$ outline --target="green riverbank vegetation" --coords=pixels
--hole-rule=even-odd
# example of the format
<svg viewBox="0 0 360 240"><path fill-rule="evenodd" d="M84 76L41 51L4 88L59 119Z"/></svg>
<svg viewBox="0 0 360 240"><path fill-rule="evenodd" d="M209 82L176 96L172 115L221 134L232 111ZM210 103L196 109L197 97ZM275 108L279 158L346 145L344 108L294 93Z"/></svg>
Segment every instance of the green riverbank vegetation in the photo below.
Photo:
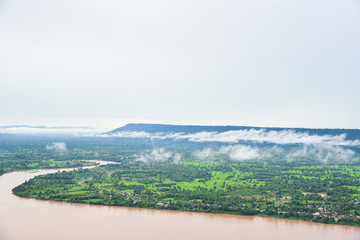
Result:
<svg viewBox="0 0 360 240"><path fill-rule="evenodd" d="M32 197L40 199L115 206L122 206L202 212L268 216L326 223L341 224L360 226L360 166L356 165L334 164L323 164L304 159L288 161L284 160L280 161L273 160L263 161L225 161L221 162L185 161L148 162L136 161L124 161L117 164L111 164L90 169L71 171L38 176L13 189L16 195L24 197Z"/></svg>

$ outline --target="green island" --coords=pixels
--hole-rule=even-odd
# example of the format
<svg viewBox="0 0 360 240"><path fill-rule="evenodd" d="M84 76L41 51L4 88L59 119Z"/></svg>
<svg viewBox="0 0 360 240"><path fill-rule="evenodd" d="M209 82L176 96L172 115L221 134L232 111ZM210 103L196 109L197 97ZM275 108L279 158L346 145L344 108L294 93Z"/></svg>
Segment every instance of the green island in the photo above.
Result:
<svg viewBox="0 0 360 240"><path fill-rule="evenodd" d="M224 213L244 215L258 215L326 223L360 226L360 164L325 164L304 159L286 160L272 160L262 161L258 160L240 161L198 161L192 160L147 162L139 161L121 161L117 164L111 164L93 168L38 176L13 189L14 194L23 197L32 197L40 199L114 206L122 206L216 213Z"/></svg>

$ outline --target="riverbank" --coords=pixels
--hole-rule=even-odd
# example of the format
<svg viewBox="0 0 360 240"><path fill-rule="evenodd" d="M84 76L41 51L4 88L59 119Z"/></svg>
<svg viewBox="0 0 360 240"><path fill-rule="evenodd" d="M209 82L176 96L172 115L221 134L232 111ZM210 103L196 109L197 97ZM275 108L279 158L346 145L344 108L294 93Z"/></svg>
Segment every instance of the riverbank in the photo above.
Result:
<svg viewBox="0 0 360 240"><path fill-rule="evenodd" d="M344 166L340 168L334 168L330 166L299 166L294 163L292 165L257 162L218 164L191 162L170 163L166 162L146 164L138 163L123 163L85 170L42 176L36 178L15 188L14 192L19 196L26 197L33 197L43 200L53 200L98 205L136 207L152 209L162 209L197 212L218 213L241 215L254 215L335 224L360 226L358 198L352 185L356 185L357 180L350 177L345 179L344 174L356 174L357 166ZM342 184L347 183L349 187L340 185L335 180L341 173L344 177Z"/></svg>
<svg viewBox="0 0 360 240"><path fill-rule="evenodd" d="M314 218L294 217L286 217L279 215L274 215L252 214L243 214L225 211L213 211L197 209L171 209L164 207L159 206L151 207L147 207L131 206L131 207L124 205L109 205L105 204L80 201L59 200L53 199L45 199L32 197L17 196L26 199L34 199L42 201L46 201L60 203L58 202L67 203L85 205L103 206L114 207L130 208L139 209L145 209L162 211L181 212L199 213L220 215L233 216L261 217L275 219L279 219L291 221L302 222L331 225L338 225L345 226L360 227L360 224L355 224L351 222L348 223L344 222L339 223L337 222L324 222L323 220Z"/></svg>
<svg viewBox="0 0 360 240"><path fill-rule="evenodd" d="M72 201L57 200L45 199L41 199L34 197L24 197L15 195L20 198L26 199L30 199L55 203L73 204L82 206L87 205L93 206L121 208L130 209L140 209L160 211L169 212L180 212L178 213L184 212L189 213L206 214L219 216L248 217L257 217L273 219L280 219L280 220L303 223L325 224L326 225L343 226L356 227L360 228L360 225L352 224L327 223L321 221L317 221L314 219L308 219L292 217L286 218L282 216L273 216L257 214L250 215L246 215L234 213L224 212L216 212L196 210L185 210L187 209L180 210L176 210L157 207L152 208L148 208L132 206L132 207L116 205L96 204Z"/></svg>

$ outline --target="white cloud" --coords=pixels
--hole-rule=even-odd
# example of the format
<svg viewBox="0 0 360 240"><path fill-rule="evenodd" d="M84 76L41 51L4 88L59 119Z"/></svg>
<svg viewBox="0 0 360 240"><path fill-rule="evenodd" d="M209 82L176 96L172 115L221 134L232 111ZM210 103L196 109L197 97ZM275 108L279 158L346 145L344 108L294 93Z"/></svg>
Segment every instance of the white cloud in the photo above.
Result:
<svg viewBox="0 0 360 240"><path fill-rule="evenodd" d="M173 154L173 156L174 162L178 162L181 161L182 158L180 154L178 153L177 153Z"/></svg>
<svg viewBox="0 0 360 240"><path fill-rule="evenodd" d="M263 129L257 130L252 129L248 130L228 131L219 133L215 132L203 132L192 134L184 135L177 138L188 139L191 141L200 142L214 141L218 142L222 142L235 143L241 141L246 141L265 142L279 144L318 144L341 145L360 145L360 141L358 140L353 141L345 140L346 134L330 136L332 135L310 135L307 133L298 133L294 131L290 130L276 131L267 131Z"/></svg>
<svg viewBox="0 0 360 240"><path fill-rule="evenodd" d="M199 150L194 152L193 155L199 159L201 160L206 159L207 159L214 154L214 151L210 148L204 148L203 150Z"/></svg>
<svg viewBox="0 0 360 240"><path fill-rule="evenodd" d="M250 129L250 130L228 131L219 133L217 132L200 132L191 134L177 133L164 133L160 132L156 133L129 131L120 132L109 136L112 137L146 138L155 139L168 139L181 140L183 139L195 142L212 142L235 143L242 141L250 141L263 143L264 142L278 144L324 144L332 146L356 146L360 145L360 140L346 140L346 134L336 135L311 135L307 133L299 133L292 130L272 131ZM108 137L108 135L100 135Z"/></svg>
<svg viewBox="0 0 360 240"><path fill-rule="evenodd" d="M121 131L114 134L109 135L107 134L101 134L96 136L103 137L111 137L130 138L141 138L160 139L171 139L171 138L175 139L179 139L183 134L184 133L165 133L161 132L155 133L150 133L142 131Z"/></svg>
<svg viewBox="0 0 360 240"><path fill-rule="evenodd" d="M350 162L359 158L358 154L353 151L354 150L346 149L341 146L334 146L323 144L312 145L304 145L301 147L294 147L288 152L281 148L276 146L271 148L265 147L253 147L245 145L234 145L221 147L219 151L224 154L228 154L229 158L232 160L238 161L254 159L260 159L276 157L282 156L286 159L292 160L298 158L308 158L308 159L320 161L325 163L330 161L341 162L345 163Z"/></svg>
<svg viewBox="0 0 360 240"><path fill-rule="evenodd" d="M174 153L167 151L163 148L155 148L157 149L153 149L151 153L141 155L141 156L136 160L145 162L158 161L166 161L172 158L175 161L180 161L181 159L181 155L177 153Z"/></svg>
<svg viewBox="0 0 360 240"><path fill-rule="evenodd" d="M224 153L229 155L229 157L231 160L240 161L254 159L258 158L262 156L261 150L260 149L249 146L243 145L235 145L231 146L228 146L220 148L220 152Z"/></svg>
<svg viewBox="0 0 360 240"><path fill-rule="evenodd" d="M307 158L324 162L332 161L347 162L360 158L358 154L352 150L345 148L353 146L360 146L360 140L346 140L346 134L336 135L311 135L307 133L299 133L292 130L272 131L267 131L264 129L257 130L252 128L248 130L230 131L218 133L219 132L200 132L191 134L179 133L166 133L160 132L156 133L136 132L122 132L109 136L138 138L161 139L186 140L197 142L218 142L235 144L236 145L224 146L218 149L210 148L206 148L193 152L193 156L201 160L210 160L217 152L228 156L230 160L240 161L254 159L260 159L276 157L282 157L288 159L303 158ZM173 155L163 149L156 149L151 154L143 155L140 159L144 161L155 160L167 160ZM243 142L262 143L277 144L271 147L250 146ZM301 144L293 146L285 150L282 146L288 144Z"/></svg>
<svg viewBox="0 0 360 240"><path fill-rule="evenodd" d="M112 136L123 138L152 138L152 134L142 131L123 131L115 134L111 135ZM105 134L102 134L98 136L107 137L109 136Z"/></svg>
<svg viewBox="0 0 360 240"><path fill-rule="evenodd" d="M286 158L290 159L299 158L308 158L317 160L323 162L333 161L340 162L349 162L353 160L357 157L357 154L353 151L349 149L344 149L344 148L340 146L318 145L304 145L303 148L299 149L295 149L291 151L286 156Z"/></svg>
<svg viewBox="0 0 360 240"><path fill-rule="evenodd" d="M52 144L48 144L46 147L47 150L54 150L60 152L66 152L67 150L66 143L64 142L53 142Z"/></svg>
<svg viewBox="0 0 360 240"><path fill-rule="evenodd" d="M256 159L264 159L279 158L291 160L299 158L307 158L311 160L315 160L320 161L325 163L331 161L347 163L357 159L359 159L359 155L355 152L353 150L347 149L341 146L333 146L324 144L320 145L313 145L315 144L299 146L288 149L284 149L278 146L268 147L256 147L247 145L237 144L235 145L223 146L217 149L207 148L202 149L204 150L196 151L193 154L194 156L202 160L209 160L214 154L219 153L226 155L230 160L237 161L242 161Z"/></svg>

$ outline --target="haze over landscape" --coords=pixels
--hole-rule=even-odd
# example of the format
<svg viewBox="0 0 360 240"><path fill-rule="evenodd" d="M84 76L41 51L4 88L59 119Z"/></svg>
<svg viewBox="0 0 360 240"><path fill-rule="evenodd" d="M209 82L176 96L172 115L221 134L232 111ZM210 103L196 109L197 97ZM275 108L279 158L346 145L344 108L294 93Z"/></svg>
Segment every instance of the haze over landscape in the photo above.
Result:
<svg viewBox="0 0 360 240"><path fill-rule="evenodd" d="M0 5L0 88L1 114L0 125L92 126L106 131L132 122L213 125L228 125L272 127L351 128L360 128L359 94L360 58L360 3L355 0L285 1L281 0L231 1L162 1L117 1L111 0L97 1L69 0L57 1L35 0L1 0Z"/></svg>

